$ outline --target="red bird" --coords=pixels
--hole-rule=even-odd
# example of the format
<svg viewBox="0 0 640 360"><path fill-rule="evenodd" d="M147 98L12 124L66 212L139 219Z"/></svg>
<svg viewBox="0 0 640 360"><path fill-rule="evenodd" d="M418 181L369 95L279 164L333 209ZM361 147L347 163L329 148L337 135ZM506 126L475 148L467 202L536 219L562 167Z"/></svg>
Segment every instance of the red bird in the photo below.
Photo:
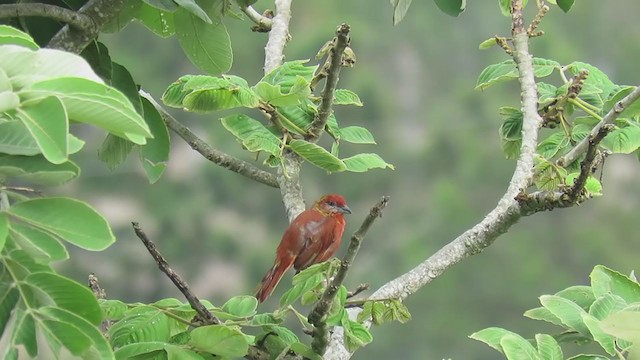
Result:
<svg viewBox="0 0 640 360"><path fill-rule="evenodd" d="M345 224L344 214L350 214L352 210L347 206L345 198L340 195L330 194L324 196L317 201L312 208L306 210L299 214L286 230L276 251L276 258L273 266L263 278L256 294L258 301L263 302L268 298L286 271L292 266L298 271L302 270L314 264L324 262L334 255L340 246Z"/></svg>

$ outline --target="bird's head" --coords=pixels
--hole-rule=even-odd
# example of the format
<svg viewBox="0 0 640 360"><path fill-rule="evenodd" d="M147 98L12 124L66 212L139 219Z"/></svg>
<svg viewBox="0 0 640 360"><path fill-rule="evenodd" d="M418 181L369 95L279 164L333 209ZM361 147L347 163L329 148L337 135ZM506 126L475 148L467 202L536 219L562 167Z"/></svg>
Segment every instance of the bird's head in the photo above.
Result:
<svg viewBox="0 0 640 360"><path fill-rule="evenodd" d="M315 207L323 213L327 213L332 215L337 214L351 214L351 210L348 206L343 196L335 194L329 194L324 196L316 202Z"/></svg>

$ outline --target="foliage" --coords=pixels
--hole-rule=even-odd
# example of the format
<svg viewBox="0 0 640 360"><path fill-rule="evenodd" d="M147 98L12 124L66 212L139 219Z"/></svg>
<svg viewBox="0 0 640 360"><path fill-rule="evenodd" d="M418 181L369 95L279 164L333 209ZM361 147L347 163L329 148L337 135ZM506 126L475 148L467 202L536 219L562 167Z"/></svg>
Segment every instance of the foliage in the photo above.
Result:
<svg viewBox="0 0 640 360"><path fill-rule="evenodd" d="M607 355L577 354L566 359L608 359L612 357L621 358L627 356L631 359L638 357L638 347L633 345L640 340L640 285L633 274L627 276L598 264L590 274L591 286L575 285L560 291L553 295L544 295L539 298L542 306L526 311L524 315L532 319L548 322L563 328L561 332L555 335L543 334L536 334L534 339L527 339L513 332L497 327L487 328L473 334L469 337L483 342L502 353L508 359L535 359L544 360L565 358L560 344L573 342L583 345L590 343L598 344Z"/></svg>

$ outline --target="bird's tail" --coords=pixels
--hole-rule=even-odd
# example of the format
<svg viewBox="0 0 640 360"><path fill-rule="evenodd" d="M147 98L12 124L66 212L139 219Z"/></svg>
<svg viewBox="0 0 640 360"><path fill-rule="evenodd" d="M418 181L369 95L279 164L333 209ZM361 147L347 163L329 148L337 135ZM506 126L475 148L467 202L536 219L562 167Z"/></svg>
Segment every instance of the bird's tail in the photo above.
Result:
<svg viewBox="0 0 640 360"><path fill-rule="evenodd" d="M285 272L291 267L292 263L287 264L277 260L276 261L273 266L265 275L262 280L256 293L256 297L260 303L264 302L271 294Z"/></svg>

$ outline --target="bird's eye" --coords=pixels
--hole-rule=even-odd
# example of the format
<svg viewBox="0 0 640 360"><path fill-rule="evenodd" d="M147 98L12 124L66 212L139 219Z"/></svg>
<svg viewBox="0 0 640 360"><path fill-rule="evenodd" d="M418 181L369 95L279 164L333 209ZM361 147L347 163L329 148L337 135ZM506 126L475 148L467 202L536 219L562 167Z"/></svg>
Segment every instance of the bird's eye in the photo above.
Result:
<svg viewBox="0 0 640 360"><path fill-rule="evenodd" d="M329 201L326 203L330 206L336 206L336 203L333 201Z"/></svg>

